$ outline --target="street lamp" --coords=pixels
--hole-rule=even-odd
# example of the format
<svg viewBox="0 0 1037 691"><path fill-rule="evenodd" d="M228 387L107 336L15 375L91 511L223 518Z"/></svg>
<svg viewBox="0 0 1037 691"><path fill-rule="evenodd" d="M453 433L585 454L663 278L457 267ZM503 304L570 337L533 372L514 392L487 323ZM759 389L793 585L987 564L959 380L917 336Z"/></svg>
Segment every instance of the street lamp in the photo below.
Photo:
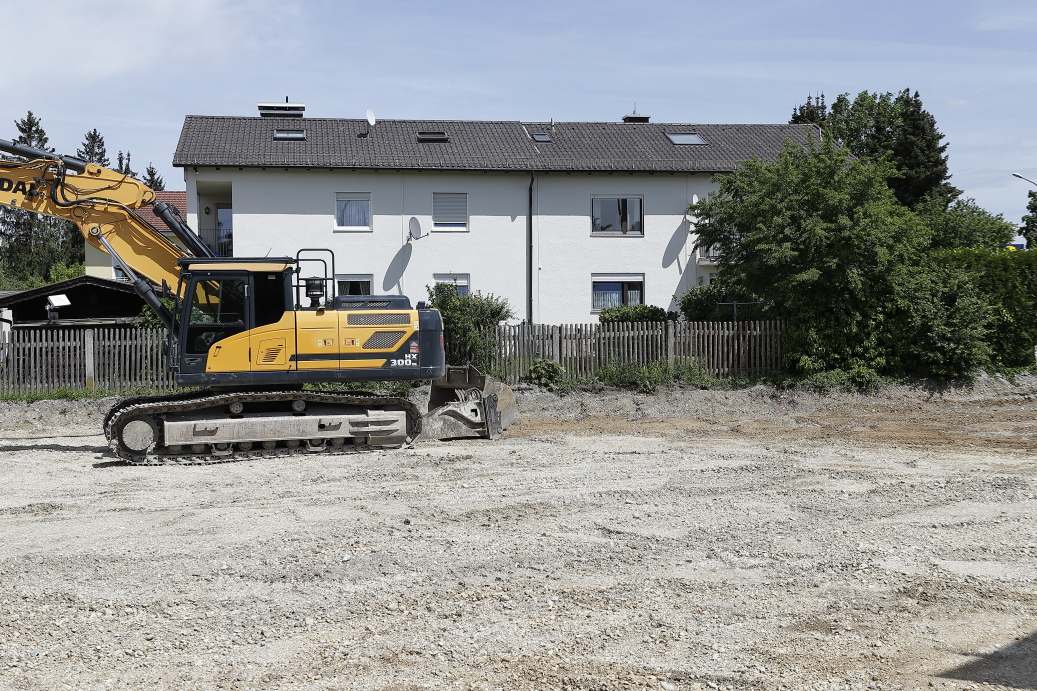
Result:
<svg viewBox="0 0 1037 691"><path fill-rule="evenodd" d="M1037 182L1035 182L1023 176L1018 173L1012 173L1012 176L1022 179L1032 184L1036 187L1037 187Z"/></svg>

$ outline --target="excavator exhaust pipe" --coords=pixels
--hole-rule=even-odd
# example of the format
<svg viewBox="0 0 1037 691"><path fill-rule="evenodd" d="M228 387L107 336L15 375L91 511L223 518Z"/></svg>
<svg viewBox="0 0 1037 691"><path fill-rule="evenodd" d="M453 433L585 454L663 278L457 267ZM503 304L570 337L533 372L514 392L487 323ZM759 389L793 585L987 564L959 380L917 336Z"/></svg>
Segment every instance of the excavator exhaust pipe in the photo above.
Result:
<svg viewBox="0 0 1037 691"><path fill-rule="evenodd" d="M433 380L429 396L428 411L423 420L422 437L429 439L480 438L498 439L506 428L517 418L518 412L516 399L513 391L504 383L490 376L481 374L473 365L463 366L447 366L445 376Z"/></svg>

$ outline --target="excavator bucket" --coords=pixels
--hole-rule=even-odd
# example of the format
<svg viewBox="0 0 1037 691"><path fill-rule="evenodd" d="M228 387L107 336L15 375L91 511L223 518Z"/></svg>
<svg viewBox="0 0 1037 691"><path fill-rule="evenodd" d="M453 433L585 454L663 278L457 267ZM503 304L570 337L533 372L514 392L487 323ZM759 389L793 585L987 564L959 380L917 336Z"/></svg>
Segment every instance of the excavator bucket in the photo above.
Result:
<svg viewBox="0 0 1037 691"><path fill-rule="evenodd" d="M429 439L474 438L498 439L506 428L517 418L517 402L513 391L504 383L490 376L481 374L474 366L448 366L444 377L433 380L429 396L428 411L423 420L422 436Z"/></svg>

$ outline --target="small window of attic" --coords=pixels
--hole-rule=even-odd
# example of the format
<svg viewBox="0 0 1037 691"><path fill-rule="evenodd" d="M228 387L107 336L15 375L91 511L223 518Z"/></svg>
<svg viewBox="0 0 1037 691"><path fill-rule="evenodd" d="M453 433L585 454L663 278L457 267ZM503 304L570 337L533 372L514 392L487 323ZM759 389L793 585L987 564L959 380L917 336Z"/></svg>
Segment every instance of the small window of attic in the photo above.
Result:
<svg viewBox="0 0 1037 691"><path fill-rule="evenodd" d="M274 140L306 140L306 131L303 129L274 129Z"/></svg>
<svg viewBox="0 0 1037 691"><path fill-rule="evenodd" d="M704 145L708 143L697 133L666 133L666 135L674 145Z"/></svg>
<svg viewBox="0 0 1037 691"><path fill-rule="evenodd" d="M449 135L443 131L420 131L416 133L418 142L449 142Z"/></svg>

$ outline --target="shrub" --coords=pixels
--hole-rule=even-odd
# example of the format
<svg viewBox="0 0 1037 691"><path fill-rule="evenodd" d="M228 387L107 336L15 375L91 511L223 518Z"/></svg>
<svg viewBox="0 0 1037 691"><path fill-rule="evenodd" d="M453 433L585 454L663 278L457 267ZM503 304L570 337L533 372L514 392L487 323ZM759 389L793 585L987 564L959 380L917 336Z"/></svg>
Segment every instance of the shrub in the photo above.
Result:
<svg viewBox="0 0 1037 691"><path fill-rule="evenodd" d="M1034 345L1037 340L1037 251L1017 252L1001 250L961 249L934 254L935 260L944 266L951 275L966 276L986 304L989 321L986 327L985 341L990 347L990 363L997 368L1025 367L1034 365Z"/></svg>
<svg viewBox="0 0 1037 691"><path fill-rule="evenodd" d="M659 306L643 305L621 306L606 308L599 313L599 323L663 322L668 321L676 321L679 317L678 312L668 312Z"/></svg>
<svg viewBox="0 0 1037 691"><path fill-rule="evenodd" d="M427 288L430 308L439 310L443 316L447 363L457 365L472 364L485 373L489 367L489 357L492 346L492 331L497 325L513 316L513 312L507 300L490 294L484 296L478 291L461 296L456 285L440 283Z"/></svg>
<svg viewBox="0 0 1037 691"><path fill-rule="evenodd" d="M712 279L709 285L691 288L678 299L678 307L685 320L691 322L710 322L733 321L734 310L732 305L719 303L756 303L761 302L758 297L732 284L718 273ZM753 321L765 318L761 304L739 304L738 315L740 320Z"/></svg>
<svg viewBox="0 0 1037 691"><path fill-rule="evenodd" d="M540 387L549 391L554 391L562 381L565 375L565 369L558 363L552 360L538 359L532 362L529 373L529 378L532 383Z"/></svg>

